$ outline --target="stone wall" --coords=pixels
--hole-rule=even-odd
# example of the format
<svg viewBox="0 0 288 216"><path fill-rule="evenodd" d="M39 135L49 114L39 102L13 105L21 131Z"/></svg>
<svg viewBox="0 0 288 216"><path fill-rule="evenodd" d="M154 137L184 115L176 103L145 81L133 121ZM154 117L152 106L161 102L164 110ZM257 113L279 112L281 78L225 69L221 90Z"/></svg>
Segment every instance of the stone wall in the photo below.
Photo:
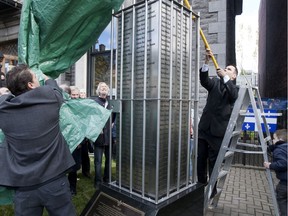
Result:
<svg viewBox="0 0 288 216"><path fill-rule="evenodd" d="M189 2L192 4L192 10L197 13L200 12L200 26L203 31L206 38L216 59L219 66L223 68L229 64L236 64L235 43L235 16L242 13L242 0L228 0L230 1L222 0L193 0ZM207 91L200 85L199 94L199 114L201 115L206 102L207 95ZM205 54L205 47L203 42L200 38L200 68L204 62ZM216 76L216 70L211 60L210 65L210 76Z"/></svg>

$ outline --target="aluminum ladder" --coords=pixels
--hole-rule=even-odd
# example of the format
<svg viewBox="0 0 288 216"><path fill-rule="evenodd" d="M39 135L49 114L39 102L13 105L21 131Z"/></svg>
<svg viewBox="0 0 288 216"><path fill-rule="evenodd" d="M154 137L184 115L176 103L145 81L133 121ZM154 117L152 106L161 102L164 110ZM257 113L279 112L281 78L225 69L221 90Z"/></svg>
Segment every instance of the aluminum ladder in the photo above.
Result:
<svg viewBox="0 0 288 216"><path fill-rule="evenodd" d="M206 212L207 208L212 208L217 206L227 176L231 167L235 151L236 152L248 154L263 154L264 161L268 161L267 150L267 144L272 144L272 141L268 127L268 125L264 114L264 110L258 88L254 87L250 85L246 85L239 88L238 98L235 103L222 143L214 168L205 191L204 198L204 212ZM256 125L258 129L259 139L261 145L247 144L238 142L240 136L242 131L242 125L244 121L245 115L247 115L247 107L251 104L254 112ZM280 215L277 203L275 191L272 177L270 169L266 169L266 174L271 192L274 210L276 216ZM238 146L252 147L256 151L248 151L241 149L237 149L237 145ZM211 194L217 182L217 193L211 200L210 198ZM264 137L263 131L261 125L261 119L264 125L266 133L266 137ZM259 147L261 149L259 152Z"/></svg>

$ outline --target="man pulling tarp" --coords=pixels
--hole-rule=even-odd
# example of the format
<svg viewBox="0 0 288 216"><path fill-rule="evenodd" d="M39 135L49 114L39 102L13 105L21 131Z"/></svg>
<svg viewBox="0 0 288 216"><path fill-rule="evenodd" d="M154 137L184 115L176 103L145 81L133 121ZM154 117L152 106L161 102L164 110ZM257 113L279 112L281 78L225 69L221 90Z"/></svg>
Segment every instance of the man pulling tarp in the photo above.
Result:
<svg viewBox="0 0 288 216"><path fill-rule="evenodd" d="M99 0L89 1L70 1L43 0L41 1L25 0L22 9L18 42L19 64L27 64L36 75L41 84L44 84L44 74L52 78L56 78L63 73L81 57L95 42L101 33L111 20L111 11L119 8L124 0L106 1ZM81 139L86 137L93 141L97 138L110 115L110 111L104 109L91 100L87 99L76 102L67 99L60 109L60 123L61 131L72 152ZM8 204L12 202L12 192L4 187L0 187L0 204ZM5 139L2 132L0 143Z"/></svg>

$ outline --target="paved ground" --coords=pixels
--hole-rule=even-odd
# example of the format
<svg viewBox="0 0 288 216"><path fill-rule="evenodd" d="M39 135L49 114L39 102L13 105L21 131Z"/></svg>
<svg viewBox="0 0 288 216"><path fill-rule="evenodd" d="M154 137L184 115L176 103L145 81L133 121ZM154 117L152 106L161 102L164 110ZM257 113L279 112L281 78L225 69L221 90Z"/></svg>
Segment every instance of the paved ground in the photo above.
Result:
<svg viewBox="0 0 288 216"><path fill-rule="evenodd" d="M212 210L208 210L205 216L233 216L240 215L238 216L255 215L259 216L266 215L274 215L273 205L270 190L264 169L247 168L243 166L237 167L232 167L224 185L224 189L220 197L220 199L216 208ZM273 172L273 174L274 184L278 183Z"/></svg>

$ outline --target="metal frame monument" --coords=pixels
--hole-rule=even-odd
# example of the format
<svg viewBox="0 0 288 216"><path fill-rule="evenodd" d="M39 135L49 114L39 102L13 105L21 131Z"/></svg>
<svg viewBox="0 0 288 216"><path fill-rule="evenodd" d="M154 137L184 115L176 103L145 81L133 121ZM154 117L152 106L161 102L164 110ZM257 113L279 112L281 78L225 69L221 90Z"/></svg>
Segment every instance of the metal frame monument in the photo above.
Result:
<svg viewBox="0 0 288 216"><path fill-rule="evenodd" d="M88 205L83 215L107 215L119 214L128 215L186 215L189 211L195 215L203 215L203 198L204 188L195 183L195 178L189 182L189 157L191 109L197 110L198 94L198 50L193 57L192 40L196 48L199 41L198 27L200 18L178 1L164 0L155 0L153 1L141 1L124 8L115 14L117 36L116 69L115 73L116 81L115 110L119 111L117 124L118 130L118 144L116 166L116 180L102 186ZM196 17L196 22L192 21L192 16ZM193 163L195 168L195 159Z"/></svg>

